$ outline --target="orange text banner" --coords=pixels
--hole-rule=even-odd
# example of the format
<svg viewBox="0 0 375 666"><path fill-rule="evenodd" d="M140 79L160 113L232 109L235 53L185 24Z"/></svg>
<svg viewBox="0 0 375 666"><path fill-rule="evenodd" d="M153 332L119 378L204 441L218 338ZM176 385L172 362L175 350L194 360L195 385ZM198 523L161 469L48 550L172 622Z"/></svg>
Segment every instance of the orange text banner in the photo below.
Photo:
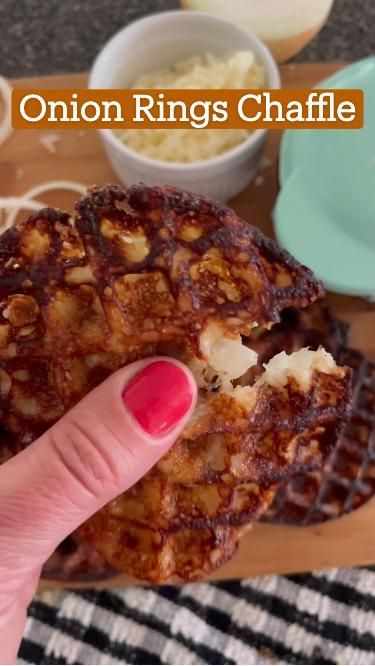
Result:
<svg viewBox="0 0 375 666"><path fill-rule="evenodd" d="M204 90L73 90L59 89L25 90L19 89L12 92L12 126L18 129L70 129L74 128L119 129L172 129L176 128L213 129L360 129L364 124L363 90L328 90L316 89L310 90Z"/></svg>

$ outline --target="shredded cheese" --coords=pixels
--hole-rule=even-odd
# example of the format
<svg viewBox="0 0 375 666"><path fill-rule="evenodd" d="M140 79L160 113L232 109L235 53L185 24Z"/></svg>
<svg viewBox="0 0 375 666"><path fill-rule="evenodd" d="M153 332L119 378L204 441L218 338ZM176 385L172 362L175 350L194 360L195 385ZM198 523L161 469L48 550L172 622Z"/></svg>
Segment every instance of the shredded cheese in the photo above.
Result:
<svg viewBox="0 0 375 666"><path fill-rule="evenodd" d="M251 89L263 87L266 83L265 70L256 60L254 54L249 51L240 51L224 56L219 56L208 53L177 62L171 67L155 71L137 78L130 86L134 89ZM251 132L245 129L203 129L199 130L190 129L144 129L118 130L114 133L123 143L136 152L151 158L169 162L191 163L213 158L231 149L246 139Z"/></svg>

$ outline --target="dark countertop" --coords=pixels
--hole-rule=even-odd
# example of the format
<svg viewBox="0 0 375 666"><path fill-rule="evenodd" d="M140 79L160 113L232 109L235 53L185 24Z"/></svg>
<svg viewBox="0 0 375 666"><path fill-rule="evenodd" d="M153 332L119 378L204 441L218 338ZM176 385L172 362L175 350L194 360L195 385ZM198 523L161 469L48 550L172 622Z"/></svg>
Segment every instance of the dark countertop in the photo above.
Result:
<svg viewBox="0 0 375 666"><path fill-rule="evenodd" d="M130 21L147 13L179 7L179 0L1 0L0 7L1 38L0 43L0 74L10 77L88 70L96 54L107 39L116 31ZM353 60L375 53L375 0L336 0L327 24L313 42L299 54L296 60L301 61L338 60Z"/></svg>

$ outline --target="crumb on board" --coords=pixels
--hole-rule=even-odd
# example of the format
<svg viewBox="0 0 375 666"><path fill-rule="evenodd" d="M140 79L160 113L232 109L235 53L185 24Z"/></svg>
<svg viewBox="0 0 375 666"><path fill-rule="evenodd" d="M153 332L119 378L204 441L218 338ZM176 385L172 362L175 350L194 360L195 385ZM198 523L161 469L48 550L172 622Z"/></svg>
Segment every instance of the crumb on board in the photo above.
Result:
<svg viewBox="0 0 375 666"><path fill-rule="evenodd" d="M51 605L57 605L58 600L61 595L61 590L57 589L48 589L44 590L39 590L36 595L36 598L40 601L46 604Z"/></svg>
<svg viewBox="0 0 375 666"><path fill-rule="evenodd" d="M273 164L273 160L269 157L268 156L264 156L260 158L259 166L259 170L257 174L254 179L254 184L257 188L263 185L265 181L265 176L263 175L266 170Z"/></svg>
<svg viewBox="0 0 375 666"><path fill-rule="evenodd" d="M259 175L258 174L254 180L254 185L257 187L259 187L263 185L265 180L264 176L260 174Z"/></svg>
<svg viewBox="0 0 375 666"><path fill-rule="evenodd" d="M270 157L264 156L263 156L260 161L260 170L262 171L266 169L272 165L273 161Z"/></svg>
<svg viewBox="0 0 375 666"><path fill-rule="evenodd" d="M58 134L54 133L50 133L42 136L39 138L41 144L48 152L52 153L56 153L57 147L56 149L56 144L61 140L61 136Z"/></svg>

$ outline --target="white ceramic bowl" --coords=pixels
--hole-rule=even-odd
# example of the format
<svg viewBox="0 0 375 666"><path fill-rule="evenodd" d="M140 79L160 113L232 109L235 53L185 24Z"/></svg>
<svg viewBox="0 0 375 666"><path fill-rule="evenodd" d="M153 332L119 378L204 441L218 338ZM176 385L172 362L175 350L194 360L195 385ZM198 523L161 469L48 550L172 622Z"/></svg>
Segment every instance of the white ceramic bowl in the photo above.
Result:
<svg viewBox="0 0 375 666"><path fill-rule="evenodd" d="M172 11L150 15L129 25L114 35L101 51L94 62L89 81L89 89L127 88L140 75L207 51L222 54L238 50L251 50L266 69L267 88L280 88L280 78L277 66L268 49L259 41L257 37L224 19L200 12ZM223 201L227 200L243 190L255 175L266 136L266 130L257 129L239 145L215 158L195 163L172 163L149 158L137 153L123 144L111 130L99 130L108 157L121 183L128 185L140 182L150 185L166 184L173 185Z"/></svg>

